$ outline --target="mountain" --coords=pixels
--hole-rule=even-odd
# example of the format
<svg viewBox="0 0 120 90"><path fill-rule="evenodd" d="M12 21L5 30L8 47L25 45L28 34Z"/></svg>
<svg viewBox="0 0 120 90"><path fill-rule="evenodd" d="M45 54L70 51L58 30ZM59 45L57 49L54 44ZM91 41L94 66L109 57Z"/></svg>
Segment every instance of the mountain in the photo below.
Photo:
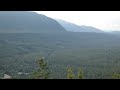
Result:
<svg viewBox="0 0 120 90"><path fill-rule="evenodd" d="M110 33L115 34L120 34L120 31L113 31Z"/></svg>
<svg viewBox="0 0 120 90"><path fill-rule="evenodd" d="M20 32L25 33L23 32L32 33L47 32L62 32L66 31L57 21L44 15L38 14L34 12L20 11L0 11L0 32L5 32L3 33L10 32L18 33Z"/></svg>
<svg viewBox="0 0 120 90"><path fill-rule="evenodd" d="M89 26L83 26L85 25L80 26L69 22L63 20L57 19L58 23L60 23L66 30L74 32L90 32L103 33L103 31L93 27Z"/></svg>
<svg viewBox="0 0 120 90"><path fill-rule="evenodd" d="M74 71L74 73L78 74L78 68L81 68L83 70L85 78L88 79L110 79L114 73L119 73L120 67L120 41L119 43L120 38L119 35L108 33L94 33L95 32L102 32L102 31L93 27L85 26L80 26L70 23L63 24L63 28L57 21L43 15L32 12L18 11L2 12L1 10L0 15L0 32L11 32L9 33L0 33L0 79L13 77L11 78L14 79L34 79L34 74L31 73L38 71L37 70L39 65L37 64L36 60L40 59L45 56L45 59L48 64L48 68L50 72L50 78L53 79L67 79L67 71L71 66ZM66 24L66 29L68 26L68 30L67 32L64 28ZM41 32L49 32L47 33L39 33ZM65 33L60 33L60 32L64 32ZM90 32L94 32L92 33L88 33ZM28 32L26 33L23 32Z"/></svg>

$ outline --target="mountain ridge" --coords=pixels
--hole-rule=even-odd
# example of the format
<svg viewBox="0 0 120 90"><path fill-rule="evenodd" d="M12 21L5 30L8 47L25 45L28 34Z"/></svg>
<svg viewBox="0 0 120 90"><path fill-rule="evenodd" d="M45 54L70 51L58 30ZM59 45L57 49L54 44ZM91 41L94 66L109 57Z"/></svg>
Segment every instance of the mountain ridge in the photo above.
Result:
<svg viewBox="0 0 120 90"><path fill-rule="evenodd" d="M101 30L91 26L87 26L83 25L80 26L70 22L59 19L57 19L55 20L59 22L57 23L60 23L67 31L78 32L94 32L99 33L103 33L105 32Z"/></svg>
<svg viewBox="0 0 120 90"><path fill-rule="evenodd" d="M51 18L41 14L37 14L36 12L20 11L0 11L0 32L8 32L6 33L11 32L11 33L16 32L20 32L24 33L25 32L30 33L30 32L34 33L45 32L62 32L66 31L57 21Z"/></svg>

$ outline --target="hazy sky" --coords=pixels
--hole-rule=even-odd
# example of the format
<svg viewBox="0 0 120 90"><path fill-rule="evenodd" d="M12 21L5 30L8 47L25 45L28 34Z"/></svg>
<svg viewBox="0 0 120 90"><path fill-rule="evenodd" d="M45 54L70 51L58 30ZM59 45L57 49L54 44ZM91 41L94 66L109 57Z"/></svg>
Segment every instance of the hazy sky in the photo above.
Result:
<svg viewBox="0 0 120 90"><path fill-rule="evenodd" d="M84 25L91 26L107 31L112 31L116 30L114 31L119 30L120 32L120 11L35 11L35 12L46 15L47 16L53 18L61 19L67 21L74 23L78 25Z"/></svg>

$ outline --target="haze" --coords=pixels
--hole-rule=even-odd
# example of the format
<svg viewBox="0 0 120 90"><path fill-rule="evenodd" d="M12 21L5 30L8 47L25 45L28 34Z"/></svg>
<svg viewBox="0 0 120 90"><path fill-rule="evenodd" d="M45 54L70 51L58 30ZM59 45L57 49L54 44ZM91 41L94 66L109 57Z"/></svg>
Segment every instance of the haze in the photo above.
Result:
<svg viewBox="0 0 120 90"><path fill-rule="evenodd" d="M43 14L49 17L56 19L60 19L70 22L74 23L78 25L83 25L92 26L105 31L120 31L120 11L34 11L40 14Z"/></svg>

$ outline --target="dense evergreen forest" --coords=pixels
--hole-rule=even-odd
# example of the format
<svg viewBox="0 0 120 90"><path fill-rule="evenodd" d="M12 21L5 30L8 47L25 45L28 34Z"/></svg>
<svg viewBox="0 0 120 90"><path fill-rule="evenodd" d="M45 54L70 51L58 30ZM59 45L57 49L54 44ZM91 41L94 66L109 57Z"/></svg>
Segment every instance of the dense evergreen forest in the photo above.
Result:
<svg viewBox="0 0 120 90"><path fill-rule="evenodd" d="M69 22L63 21L62 22L51 18L44 15L33 12L21 11L0 11L0 78L3 78L8 77L14 79L105 79L120 78L120 32L114 32L108 33L93 27L89 26L79 26Z"/></svg>
<svg viewBox="0 0 120 90"><path fill-rule="evenodd" d="M49 67L49 71L51 79L66 79L67 77L68 69L71 68L73 69L73 72L76 76L78 72L79 67L83 72L84 76L87 79L111 79L114 73L119 74L120 72L120 41L119 43L120 37L118 36L113 34L99 33L78 33L68 32L66 33L26 33L22 34L14 33L15 34L9 33L1 33L0 36L0 78L2 78L3 77L5 73L9 75L13 78L23 78L21 79L27 78L29 79L33 72L37 70L38 66L36 63L36 59L40 58L45 57Z"/></svg>

